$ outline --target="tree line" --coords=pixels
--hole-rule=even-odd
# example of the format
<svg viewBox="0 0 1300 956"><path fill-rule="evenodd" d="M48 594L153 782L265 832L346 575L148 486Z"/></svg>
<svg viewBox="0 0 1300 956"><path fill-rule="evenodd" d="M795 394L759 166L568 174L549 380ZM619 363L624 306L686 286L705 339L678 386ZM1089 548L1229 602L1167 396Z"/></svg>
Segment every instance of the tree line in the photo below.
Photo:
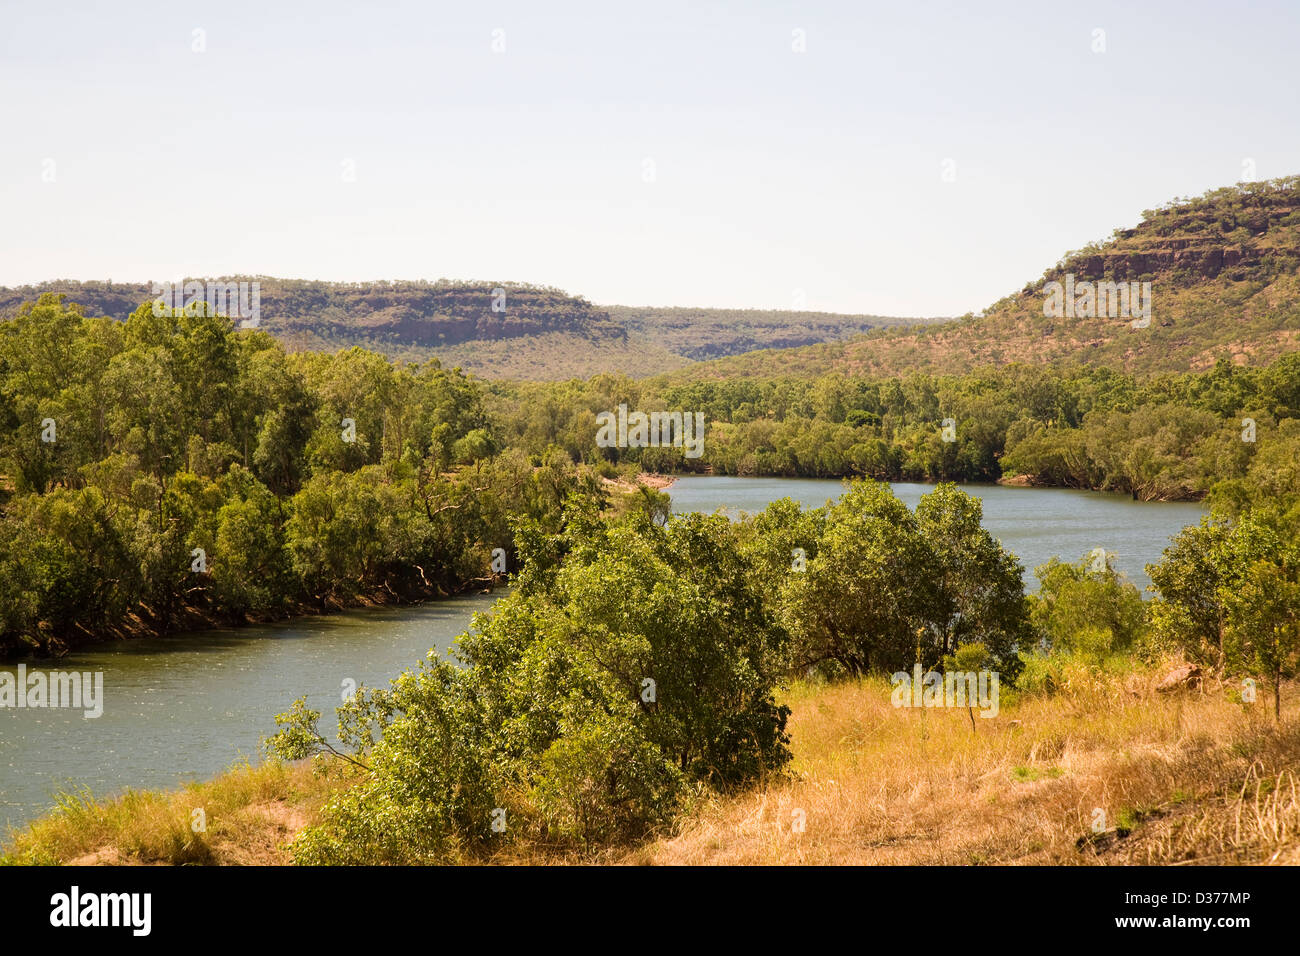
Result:
<svg viewBox="0 0 1300 956"><path fill-rule="evenodd" d="M201 304L173 313L144 304L124 322L88 316L48 294L0 327L0 654L28 650L55 654L79 642L116 635L267 618L365 600L448 593L490 582L493 550L513 558L512 518L553 519L568 491L582 487L602 495L599 480L558 453L532 457L498 447L478 383L437 363L395 364L359 348L332 354L289 354L265 332L239 329Z"/></svg>
<svg viewBox="0 0 1300 956"><path fill-rule="evenodd" d="M989 481L1016 475L1028 483L1119 491L1144 499L1209 496L1217 511L1232 517L1265 500L1285 510L1300 502L1300 355L1257 369L1220 361L1209 372L1138 379L1103 368L1060 372L1022 365L955 376L776 378L711 382L637 381L613 374L560 383L484 383L437 363L392 363L366 350L291 354L261 330L238 330L202 305L161 316L147 303L123 322L93 317L49 294L0 326L0 651L60 649L96 637L270 617L387 595L395 599L464 589L489 578L493 550L513 558L513 519L524 513L558 521L564 496L578 486L603 495L607 479L639 470L938 481ZM600 448L596 416L622 403L639 410L697 410L707 417L704 456L687 460L679 448ZM637 506L663 514L665 502L646 494Z"/></svg>
<svg viewBox="0 0 1300 956"><path fill-rule="evenodd" d="M990 482L1013 477L1029 484L1120 492L1141 500L1199 499L1208 495L1237 506L1256 489L1268 487L1273 495L1300 496L1300 479L1293 464L1300 455L1300 355L1290 354L1265 367L1245 367L1221 359L1207 372L1139 378L1101 367L1061 371L1017 364L958 376L852 377L837 374L679 383L669 378L641 382L609 374L562 383L492 384L488 403L505 442L533 452L558 446L576 460L596 465L632 462L650 471L698 471L745 476L868 477L876 480ZM670 449L603 449L594 444L595 415L622 402L645 411L668 409L704 412L708 425L704 456L691 461Z"/></svg>

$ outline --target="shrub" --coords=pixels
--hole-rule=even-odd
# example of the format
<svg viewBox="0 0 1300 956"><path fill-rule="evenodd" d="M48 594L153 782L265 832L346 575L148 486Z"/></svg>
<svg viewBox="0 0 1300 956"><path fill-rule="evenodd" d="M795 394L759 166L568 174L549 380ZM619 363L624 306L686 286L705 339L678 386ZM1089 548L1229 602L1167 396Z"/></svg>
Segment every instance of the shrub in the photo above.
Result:
<svg viewBox="0 0 1300 956"><path fill-rule="evenodd" d="M390 690L372 691L339 709L346 752L333 749L315 729L319 715L298 703L268 747L289 760L328 750L365 766L365 780L326 806L322 825L304 831L295 844L296 858L304 863L410 863L482 857L519 839L579 851L639 838L670 822L694 786L724 790L745 786L788 762L787 708L775 704L774 687L787 666L786 635L755 588L730 521L692 514L662 526L640 513L620 522L598 519L590 508L576 507L561 545L536 532L521 536L522 569L516 589L460 639L456 654L464 668L434 659L395 680Z"/></svg>

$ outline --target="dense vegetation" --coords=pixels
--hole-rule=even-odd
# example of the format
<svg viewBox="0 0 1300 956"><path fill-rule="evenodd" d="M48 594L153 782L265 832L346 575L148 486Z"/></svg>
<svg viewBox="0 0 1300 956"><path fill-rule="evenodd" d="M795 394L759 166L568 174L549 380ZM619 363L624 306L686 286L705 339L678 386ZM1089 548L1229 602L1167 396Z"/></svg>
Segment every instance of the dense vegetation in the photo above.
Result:
<svg viewBox="0 0 1300 956"><path fill-rule="evenodd" d="M282 758L341 758L360 771L360 782L335 794L293 846L297 862L362 864L467 861L508 849L587 854L668 831L682 813L712 794L726 794L778 775L789 758L786 710L776 693L798 674L825 680L924 670L997 673L1006 686L1048 695L1072 683L1178 653L1240 687L1232 699L1252 705L1256 683L1273 691L1273 713L1280 719L1282 683L1300 667L1300 563L1295 520L1263 506L1236 522L1215 519L1185 530L1151 573L1161 597L1147 605L1105 558L1044 565L1038 595L1023 593L1020 566L981 526L980 503L948 483L923 498L913 513L882 484L863 481L833 504L806 511L787 498L740 522L695 514L662 522L640 513L616 520L601 516L579 495L570 496L560 533L523 528L517 588L457 642L458 666L435 656L385 689L363 691L339 709L341 751L318 732L319 715L299 700L267 747Z"/></svg>
<svg viewBox="0 0 1300 956"><path fill-rule="evenodd" d="M535 453L555 445L584 463L635 461L648 470L709 470L723 474L923 480L992 481L1020 476L1025 483L1117 491L1145 500L1197 498L1211 492L1229 506L1257 487L1280 499L1300 496L1300 356L1291 354L1262 369L1222 361L1205 373L1138 378L1101 368L1058 372L1023 365L952 376L911 375L900 378L847 377L833 373L816 378L742 379L711 382L637 381L611 375L561 384L493 385L489 407L504 441ZM675 448L612 449L595 447L595 415L620 403L645 410L668 409L703 412L708 426L703 457L688 460Z"/></svg>
<svg viewBox="0 0 1300 956"><path fill-rule="evenodd" d="M0 523L0 654L25 647L48 653L94 637L275 616L366 599L446 593L491 581L494 548L513 561L512 515L553 521L567 492L581 486L600 495L599 481L559 455L530 460L516 451L498 451L477 384L435 362L398 366L364 350L289 355L264 331L236 331L229 320L204 314L204 308L158 318L146 304L125 322L89 317L49 295L0 326L0 472L9 482Z"/></svg>
<svg viewBox="0 0 1300 956"><path fill-rule="evenodd" d="M782 689L796 674L831 680L923 668L996 671L1010 687L1051 693L1078 673L1175 652L1227 679L1241 680L1243 702L1258 681L1281 713L1281 685L1300 665L1299 362L1291 355L1261 369L1222 362L1204 374L1139 378L1098 369L1059 373L1021 366L957 376L711 382L641 381L608 375L570 383L486 386L437 362L397 365L367 350L289 354L264 331L242 331L202 308L159 316L146 304L124 322L90 317L49 295L0 326L0 471L8 477L0 526L0 649L56 652L83 639L277 615L371 598L425 596L484 584L508 569L516 587L456 645L457 663L432 658L385 689L365 689L340 709L342 750L325 740L303 701L283 717L271 750L289 759L329 752L358 772L293 844L301 863L424 862L483 858L511 845L585 854L662 832L698 801L780 775L791 754ZM1040 567L1041 591L1025 595L1020 564L982 529L979 501L942 483L911 512L882 483L859 481L836 503L810 510L785 499L742 521L698 515L669 519L664 496L643 486L614 509L605 477L688 466L738 472L976 479L1021 472L1039 480L1166 498L1209 491L1217 514L1182 533L1150 573L1157 598L1144 604L1133 586L1095 556ZM596 448L595 414L619 405L704 411L710 423L704 459L685 460L677 448ZM1241 416L1255 419L1254 441L1243 441Z"/></svg>
<svg viewBox="0 0 1300 956"><path fill-rule="evenodd" d="M980 503L949 485L926 497L914 515L881 484L856 488L835 505L805 513L788 500L775 504L759 520L734 524L721 516L689 515L664 524L641 512L617 521L599 515L579 496L571 496L561 533L524 527L516 588L457 643L460 668L436 658L397 679L390 690L364 692L339 710L348 759L367 768L365 779L327 805L325 823L302 834L297 846L299 861L318 863L424 862L489 852L515 840L587 849L636 839L669 823L701 788L726 793L780 770L787 760L786 712L773 695L792 670L818 669L829 676L935 665L969 644L1010 680L1020 667L1017 649L1033 645L1020 567L980 526ZM300 758L325 748L314 713L300 700L271 746L284 757Z"/></svg>
<svg viewBox="0 0 1300 956"><path fill-rule="evenodd" d="M0 326L0 471L10 485L0 527L0 648L51 651L94 637L281 615L375 598L444 593L491 580L491 553L499 547L514 567L513 516L559 521L565 494L579 487L600 495L602 481L635 470L709 469L719 473L980 481L1018 475L1025 482L1120 491L1145 499L1210 496L1222 512L1236 515L1262 496L1287 509L1300 500L1300 359L1291 354L1262 369L1221 361L1207 373L1141 379L1097 368L1063 373L1018 366L958 376L752 380L683 383L602 375L585 382L483 385L436 362L395 365L366 350L289 354L263 331L241 330L202 309L160 318L143 305L124 323L86 316L48 296ZM634 408L700 411L708 421L703 458L685 459L680 448L597 448L595 415L625 402ZM660 514L664 504L647 493L639 506Z"/></svg>

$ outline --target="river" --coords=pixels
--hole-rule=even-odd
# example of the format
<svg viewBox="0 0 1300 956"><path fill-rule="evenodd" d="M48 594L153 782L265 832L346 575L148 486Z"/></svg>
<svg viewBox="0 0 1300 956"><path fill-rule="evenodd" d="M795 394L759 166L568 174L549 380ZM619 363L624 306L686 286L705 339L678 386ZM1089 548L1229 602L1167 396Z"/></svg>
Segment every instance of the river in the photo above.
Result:
<svg viewBox="0 0 1300 956"><path fill-rule="evenodd" d="M1159 561L1171 535L1199 521L1204 512L1201 504L1189 502L1136 502L1127 496L1069 489L1050 489L968 484L962 489L982 500L984 526L1022 561L1028 588L1038 587L1032 570L1056 556L1075 563L1098 547L1114 555L1113 564L1142 590L1150 583L1144 566ZM808 507L818 507L843 493L844 483L835 480L688 476L679 479L669 488L675 512L726 510L729 515L761 511L770 502L788 496ZM896 483L891 486L896 496L913 510L923 495L935 490L932 484Z"/></svg>
<svg viewBox="0 0 1300 956"><path fill-rule="evenodd" d="M260 739L275 730L273 717L302 695L323 714L322 729L334 727L333 712L349 681L376 687L422 658L431 647L445 653L476 612L488 610L498 595L474 594L413 608L363 610L278 624L128 642L78 651L56 662L28 662L29 669L103 672L105 701L102 716L90 720L74 710L0 709L0 833L48 810L59 789L87 788L98 796L127 789L171 788L187 780L211 778L242 757L258 760ZM1116 554L1116 564L1142 588L1148 583L1142 566L1158 559L1170 536L1200 518L1201 506L1183 503L1136 503L1123 497L1067 490L1010 488L990 485L965 488L983 499L985 526L1021 559L1028 572L1054 554L1073 561L1098 546ZM813 507L839 495L843 485L835 481L685 476L669 488L675 511L759 511L770 501L789 496ZM900 483L893 490L911 508L932 486ZM0 670L16 671L16 665L0 665Z"/></svg>

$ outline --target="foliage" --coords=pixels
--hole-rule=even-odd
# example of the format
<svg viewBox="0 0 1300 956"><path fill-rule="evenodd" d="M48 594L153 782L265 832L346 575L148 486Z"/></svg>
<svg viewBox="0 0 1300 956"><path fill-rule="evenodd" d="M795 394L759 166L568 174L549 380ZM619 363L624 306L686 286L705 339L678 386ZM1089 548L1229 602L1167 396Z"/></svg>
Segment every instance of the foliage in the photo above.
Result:
<svg viewBox="0 0 1300 956"><path fill-rule="evenodd" d="M982 528L980 502L949 484L924 496L913 514L882 483L854 482L837 502L803 513L789 500L774 503L753 521L753 535L746 546L764 583L783 614L794 637L793 660L798 669L816 668L835 674L909 669L917 661L930 668L966 645L979 643L1010 683L1019 669L1017 649L1033 642L1019 563ZM803 557L790 560L795 547L802 549Z"/></svg>
<svg viewBox="0 0 1300 956"><path fill-rule="evenodd" d="M374 592L410 598L459 590L488 581L491 549L513 552L511 516L555 524L567 493L580 489L601 499L598 480L553 448L531 460L515 450L500 451L479 383L434 361L417 366L394 364L358 348L331 355L289 355L263 331L242 330L202 306L171 312L142 305L123 323L91 318L49 294L0 325L0 474L10 476L9 494L0 491L0 655L25 646L44 652L133 629L166 631L189 624L240 621L284 614L303 604L338 605Z"/></svg>
<svg viewBox="0 0 1300 956"><path fill-rule="evenodd" d="M1030 484L1114 491L1144 500L1211 498L1221 509L1242 510L1263 493L1300 504L1300 372L1300 358L1290 354L1267 367L1251 368L1221 361L1209 372L1138 379L1102 368L1060 371L1016 365L953 376L855 377L829 373L815 378L736 379L704 382L640 381L609 374L561 384L492 385L487 402L503 442L533 453L560 446L576 461L634 463L645 470L801 477L865 477L889 481L994 481L1006 477ZM706 425L703 457L689 460L679 448L597 448L595 415L622 404L645 411L674 410L703 413Z"/></svg>
<svg viewBox="0 0 1300 956"><path fill-rule="evenodd" d="M1281 680L1295 675L1300 665L1300 563L1294 518L1275 507L1261 507L1235 520L1220 518L1204 520L1199 527L1185 529L1165 553L1163 561L1147 568L1160 598L1151 605L1152 624L1191 659L1210 665L1226 675L1264 675L1273 686L1275 713L1280 713Z"/></svg>
<svg viewBox="0 0 1300 956"><path fill-rule="evenodd" d="M1100 663L1113 654L1130 652L1136 649L1145 632L1146 619L1142 598L1136 587L1112 568L1108 556L1101 560L1088 555L1077 564L1068 564L1054 558L1034 571L1041 584L1038 593L1030 597L1032 621L1041 635L1043 650L1078 655L1085 660Z"/></svg>
<svg viewBox="0 0 1300 956"><path fill-rule="evenodd" d="M546 845L592 848L635 839L669 823L696 786L728 791L780 769L789 758L785 708L774 703L773 692L785 669L786 633L753 587L748 566L735 545L736 529L722 517L688 516L660 526L636 514L617 522L594 517L578 502L564 535L566 559L557 570L549 554L524 553L520 585L458 642L460 668L434 658L395 680L390 690L371 691L340 710L346 739L369 771L362 782L326 807L325 822L298 838L297 859L309 863L412 863L485 855L524 838ZM314 728L318 716L300 703L269 746L291 759L326 745Z"/></svg>

